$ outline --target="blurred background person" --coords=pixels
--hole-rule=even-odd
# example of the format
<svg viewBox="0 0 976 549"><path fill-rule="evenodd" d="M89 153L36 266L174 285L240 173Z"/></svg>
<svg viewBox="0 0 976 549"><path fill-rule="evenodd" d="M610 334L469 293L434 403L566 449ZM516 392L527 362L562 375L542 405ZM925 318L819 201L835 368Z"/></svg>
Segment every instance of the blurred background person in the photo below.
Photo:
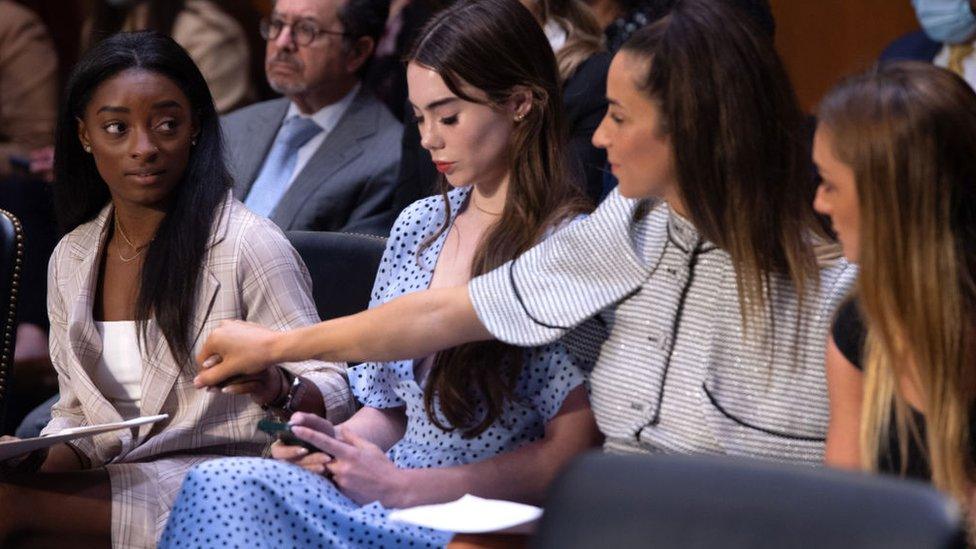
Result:
<svg viewBox="0 0 976 549"><path fill-rule="evenodd" d="M46 265L57 238L48 189L30 170L31 157L52 144L57 110L58 86L58 63L55 48L47 29L36 13L10 0L0 0L0 208L10 211L21 220L25 234L24 260L18 306L17 342L5 425L0 425L0 433L10 433L27 410L55 392L56 385L48 354L47 329L48 324L45 300Z"/></svg>
<svg viewBox="0 0 976 549"><path fill-rule="evenodd" d="M214 98L218 112L225 113L253 102L257 96L251 77L251 55L246 33L239 23L216 2L208 0L96 0L81 38L84 50L118 31L153 30L169 35L186 49L203 74Z"/></svg>
<svg viewBox="0 0 976 549"><path fill-rule="evenodd" d="M905 35L888 46L881 55L881 61L911 60L930 62L940 67L948 69L964 78L970 86L976 87L976 57L974 51L976 44L976 0L911 0L919 22L923 30Z"/></svg>
<svg viewBox="0 0 976 549"><path fill-rule="evenodd" d="M387 235L396 215L391 208L401 155L402 125L361 82L387 20L390 0L278 0L271 15L262 22L262 35L266 40L266 75L273 89L285 97L252 105L221 118L227 144L228 163L235 180L234 194L254 212L268 217L285 230L345 231Z"/></svg>

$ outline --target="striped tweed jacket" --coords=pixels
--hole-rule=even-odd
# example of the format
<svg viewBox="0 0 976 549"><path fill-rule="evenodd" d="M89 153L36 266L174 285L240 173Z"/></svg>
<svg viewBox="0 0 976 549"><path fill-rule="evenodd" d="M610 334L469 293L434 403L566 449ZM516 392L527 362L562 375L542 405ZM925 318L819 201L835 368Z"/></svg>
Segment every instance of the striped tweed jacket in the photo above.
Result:
<svg viewBox="0 0 976 549"><path fill-rule="evenodd" d="M471 281L469 293L480 320L499 340L532 347L571 334L567 339L597 349L596 364L590 376L591 403L609 452L672 452L740 455L813 464L821 462L829 410L823 364L826 337L833 313L856 279L856 268L837 257L821 266L819 285L807 289L801 298L786 277L772 277L769 290L771 301L766 317L742 325L734 267L728 254L700 237L693 225L671 211L667 205L626 199L615 190L592 216L561 231L512 262Z"/></svg>
<svg viewBox="0 0 976 549"><path fill-rule="evenodd" d="M265 414L248 396L231 396L194 389L192 382L197 366L177 363L156 324L149 320L146 347L143 351L141 415L170 414L168 421L74 441L73 446L89 460L91 468L105 467L110 475L112 492L112 536L114 548L154 547L186 471L195 464L211 457L233 455L260 455L271 441L256 430L256 424ZM216 218L201 273L196 307L192 312L193 349L196 354L209 333L223 319L244 319L277 329L291 329L319 321L311 297L310 278L300 258L274 223L255 215L228 195ZM103 344L93 323L92 312L101 255L104 249L113 210L108 205L94 220L80 226L63 238L50 260L48 290L51 356L59 378L60 396L44 434L71 427L121 421L118 411L90 377L99 359ZM343 365L309 361L281 366L316 383L324 396L330 420L341 421L351 414L353 407Z"/></svg>

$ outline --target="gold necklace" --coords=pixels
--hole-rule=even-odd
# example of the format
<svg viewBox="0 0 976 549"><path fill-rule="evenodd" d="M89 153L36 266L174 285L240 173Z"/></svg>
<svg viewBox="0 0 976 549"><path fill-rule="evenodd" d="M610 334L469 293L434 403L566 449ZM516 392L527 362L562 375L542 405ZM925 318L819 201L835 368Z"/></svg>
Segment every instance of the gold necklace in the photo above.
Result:
<svg viewBox="0 0 976 549"><path fill-rule="evenodd" d="M125 233L117 216L114 216L115 225L118 232L128 246L134 250L136 250L136 254L129 258L125 258L122 254L121 250L117 250L117 254L122 262L128 263L138 258L152 242L154 238L150 239L149 242L138 247L134 245Z"/></svg>
<svg viewBox="0 0 976 549"><path fill-rule="evenodd" d="M495 216L501 216L503 212L492 212L484 209L479 206L475 201L473 197L472 196L471 203L475 208L484 213Z"/></svg>

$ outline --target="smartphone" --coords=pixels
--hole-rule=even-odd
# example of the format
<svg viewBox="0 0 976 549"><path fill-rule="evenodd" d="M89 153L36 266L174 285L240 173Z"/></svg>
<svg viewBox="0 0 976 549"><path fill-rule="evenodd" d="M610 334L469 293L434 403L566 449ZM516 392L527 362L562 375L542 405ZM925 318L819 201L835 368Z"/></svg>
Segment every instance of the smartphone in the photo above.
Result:
<svg viewBox="0 0 976 549"><path fill-rule="evenodd" d="M263 419L258 422L258 429L276 438L286 445L305 447L310 452L322 452L321 449L297 437L291 429L291 426L285 422L278 422L268 419ZM333 436L335 432L326 434Z"/></svg>

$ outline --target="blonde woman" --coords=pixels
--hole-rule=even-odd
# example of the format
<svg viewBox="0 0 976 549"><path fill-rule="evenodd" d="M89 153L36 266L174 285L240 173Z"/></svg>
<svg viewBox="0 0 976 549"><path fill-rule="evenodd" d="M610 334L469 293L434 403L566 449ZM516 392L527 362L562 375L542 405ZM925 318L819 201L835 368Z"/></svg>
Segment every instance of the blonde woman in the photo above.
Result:
<svg viewBox="0 0 976 549"><path fill-rule="evenodd" d="M976 325L976 163L976 95L959 76L927 64L909 63L886 66L850 79L834 89L822 103L813 156L823 178L814 206L822 213L830 216L848 259L861 264L856 299L840 309L827 350L827 370L831 407L826 456L827 464L926 478L967 506L976 474L973 446L973 406L976 395L976 370L973 366L973 332Z"/></svg>

